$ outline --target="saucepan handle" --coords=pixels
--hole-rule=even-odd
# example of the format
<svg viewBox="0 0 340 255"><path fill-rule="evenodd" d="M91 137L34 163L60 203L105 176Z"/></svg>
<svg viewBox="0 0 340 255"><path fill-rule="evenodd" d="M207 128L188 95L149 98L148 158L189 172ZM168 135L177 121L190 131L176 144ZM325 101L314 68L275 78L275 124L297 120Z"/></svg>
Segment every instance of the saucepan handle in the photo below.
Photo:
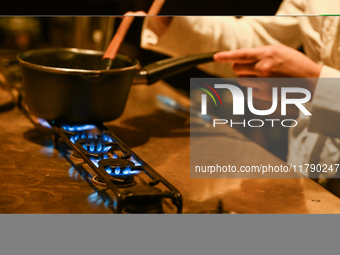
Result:
<svg viewBox="0 0 340 255"><path fill-rule="evenodd" d="M188 55L170 58L158 61L150 64L140 69L133 82L133 84L152 84L156 82L161 79L163 79L182 72L187 70L200 64L201 64L213 61L213 55L217 52L210 52L208 53L204 53Z"/></svg>

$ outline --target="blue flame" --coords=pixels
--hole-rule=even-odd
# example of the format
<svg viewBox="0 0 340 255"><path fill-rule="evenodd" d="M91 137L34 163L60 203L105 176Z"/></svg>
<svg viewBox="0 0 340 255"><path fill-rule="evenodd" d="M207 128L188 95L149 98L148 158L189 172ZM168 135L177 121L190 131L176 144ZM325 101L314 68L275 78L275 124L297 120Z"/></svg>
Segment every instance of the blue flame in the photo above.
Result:
<svg viewBox="0 0 340 255"><path fill-rule="evenodd" d="M103 142L99 140L97 141L91 141L82 145L85 150L92 153L103 153L108 152L111 148L111 146L106 146L102 143Z"/></svg>
<svg viewBox="0 0 340 255"><path fill-rule="evenodd" d="M126 175L137 174L141 172L138 170L132 170L130 166L125 167L122 171L122 168L118 166L116 168L115 166L114 172L111 167L109 167L105 168L106 172L111 175L114 176L122 176Z"/></svg>
<svg viewBox="0 0 340 255"><path fill-rule="evenodd" d="M109 142L113 142L113 139L109 136L105 134L102 135L103 140Z"/></svg>
<svg viewBox="0 0 340 255"><path fill-rule="evenodd" d="M42 125L44 127L51 129L51 127L48 122L44 119L37 117L37 119L40 125Z"/></svg>
<svg viewBox="0 0 340 255"><path fill-rule="evenodd" d="M98 164L99 160L100 159L91 158L90 159L95 166L98 167L99 167L99 162Z"/></svg>
<svg viewBox="0 0 340 255"><path fill-rule="evenodd" d="M109 159L110 157L107 153L113 146L105 146L105 143L113 142L113 138L109 135L105 133L99 134L88 130L96 129L95 125L88 125L76 126L62 125L63 129L72 132L76 133L70 137L71 142L75 144L77 140L84 139L90 139L85 141L87 142L81 145L87 151L94 154L98 154L98 157L91 157L90 159L95 166L99 168L99 161L102 159ZM124 168L118 167L106 167L106 172L113 176L117 175L121 176L134 174L138 174L140 171L136 170L132 171L130 166ZM131 157L130 160L137 166L142 166L135 158ZM70 169L69 174L72 178L79 173L74 173L74 170ZM117 154L112 151L112 156L111 158L115 159L119 158Z"/></svg>
<svg viewBox="0 0 340 255"><path fill-rule="evenodd" d="M98 196L97 192L93 192L95 193L90 194L88 198L92 201L93 201L97 200Z"/></svg>
<svg viewBox="0 0 340 255"><path fill-rule="evenodd" d="M94 152L95 148L95 145L93 141L90 142L89 150L90 152Z"/></svg>
<svg viewBox="0 0 340 255"><path fill-rule="evenodd" d="M96 150L98 151L102 151L103 147L101 143L98 143L97 146Z"/></svg>
<svg viewBox="0 0 340 255"><path fill-rule="evenodd" d="M103 206L108 207L110 206L110 199L105 199L105 200L100 197L97 192L95 192L93 193L88 196L88 200L91 204L95 204L95 205L99 206L103 204Z"/></svg>
<svg viewBox="0 0 340 255"><path fill-rule="evenodd" d="M84 171L81 175L82 179L84 179L84 181L87 177L86 173Z"/></svg>
<svg viewBox="0 0 340 255"><path fill-rule="evenodd" d="M78 173L74 167L71 167L68 172L69 176L73 179L78 180L80 179L80 174Z"/></svg>
<svg viewBox="0 0 340 255"><path fill-rule="evenodd" d="M116 167L114 173L116 174L114 175L119 175L120 173L120 167Z"/></svg>
<svg viewBox="0 0 340 255"><path fill-rule="evenodd" d="M90 125L86 124L88 125L76 125L72 126L68 125L61 125L62 127L65 131L74 132L84 131L94 129L97 127L94 125ZM51 129L51 127L48 122L44 119L37 117L36 117L40 125L41 125L47 128Z"/></svg>
<svg viewBox="0 0 340 255"><path fill-rule="evenodd" d="M104 205L102 206L106 207L110 207L110 201L112 201L112 200L108 198L109 199L103 199L99 196L97 192L95 192L93 193L88 196L88 201L92 204L94 204L98 206ZM114 206L117 206L117 202L116 205Z"/></svg>
<svg viewBox="0 0 340 255"><path fill-rule="evenodd" d="M95 166L98 167L99 167L99 161L102 159L94 158L95 157L90 157L90 159ZM106 154L104 154L102 158L103 159L109 159L109 156Z"/></svg>
<svg viewBox="0 0 340 255"><path fill-rule="evenodd" d="M82 139L87 139L85 138L92 139L98 139L95 141L91 141L90 144L83 144L83 148L88 151L94 153L98 153L107 152L113 147L111 146L105 146L106 141L107 142L113 142L113 138L106 134L99 135L101 134L96 134L89 132L77 132L74 136L70 137L70 139L74 144L77 140ZM85 125L88 127L95 127L92 125ZM68 128L64 130L69 130L69 126L65 126Z"/></svg>
<svg viewBox="0 0 340 255"><path fill-rule="evenodd" d="M99 205L103 203L103 201L99 196L97 192L95 192L91 194L88 197L88 201L93 204L93 203L99 206Z"/></svg>
<svg viewBox="0 0 340 255"><path fill-rule="evenodd" d="M78 125L72 126L66 125L62 125L63 129L66 131L75 132L73 131L79 132L77 131L82 131L94 129L97 128L93 125Z"/></svg>
<svg viewBox="0 0 340 255"><path fill-rule="evenodd" d="M135 166L141 166L142 164L137 161L132 155L129 160L135 164Z"/></svg>
<svg viewBox="0 0 340 255"><path fill-rule="evenodd" d="M93 153L100 153L107 152L113 147L111 146L105 146L105 143L108 142L113 141L111 137L105 136L100 137L99 135L90 133L83 132L79 132L74 135L70 137L71 142L75 144L77 140L84 139L97 139L88 142L90 143L86 143L82 144L82 147L87 151Z"/></svg>

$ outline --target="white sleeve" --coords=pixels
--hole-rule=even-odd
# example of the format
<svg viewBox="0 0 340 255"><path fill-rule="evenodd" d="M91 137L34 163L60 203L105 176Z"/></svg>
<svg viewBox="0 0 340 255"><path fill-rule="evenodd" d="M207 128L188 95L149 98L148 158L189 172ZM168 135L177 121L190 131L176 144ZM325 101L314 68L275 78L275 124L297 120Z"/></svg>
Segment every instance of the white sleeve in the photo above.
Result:
<svg viewBox="0 0 340 255"><path fill-rule="evenodd" d="M320 76L318 80L311 104L312 108L310 120L309 119L308 129L310 132L314 132L322 134L327 136L340 137L340 81L340 71L336 69L332 68L328 66L323 66Z"/></svg>
<svg viewBox="0 0 340 255"><path fill-rule="evenodd" d="M141 40L141 46L146 49L152 50L167 55L174 56L197 53L237 49L238 48L263 46L269 44L277 44L282 43L294 48L298 48L301 44L300 33L296 17L262 16L246 17L238 18L226 16L179 16L173 18L167 30L159 37L149 29L148 23L150 19L146 18L143 26ZM288 15L292 13L299 15L304 13L304 0L286 0L281 5L276 15ZM230 66L229 64L213 63L198 66L203 70L213 75L225 77L230 76L230 72L226 72L226 68Z"/></svg>

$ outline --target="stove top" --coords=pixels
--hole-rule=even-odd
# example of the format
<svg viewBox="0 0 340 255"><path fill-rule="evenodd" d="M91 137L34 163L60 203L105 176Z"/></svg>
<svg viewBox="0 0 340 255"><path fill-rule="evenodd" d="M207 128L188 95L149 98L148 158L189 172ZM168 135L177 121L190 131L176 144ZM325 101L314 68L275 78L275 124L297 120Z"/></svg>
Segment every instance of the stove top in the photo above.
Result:
<svg viewBox="0 0 340 255"><path fill-rule="evenodd" d="M39 136L29 140L36 142L43 137L48 148L56 149L70 164L70 168L68 174L72 179L86 181L94 191L88 198L90 203L95 202L96 205L102 204L113 212L118 213L147 213L182 212L182 198L180 192L156 171L145 162L104 125L100 124L77 125L61 124L54 121L47 122L30 114L27 107L24 102L20 102L19 107L24 114L34 125L36 129L34 131ZM21 202L26 199L18 197L12 194L1 195L0 203L7 208L7 203L16 205L17 201ZM51 141L53 138L53 147L51 147ZM165 204L166 210L163 209Z"/></svg>
<svg viewBox="0 0 340 255"><path fill-rule="evenodd" d="M0 113L0 213L80 213L151 212L178 213L181 207L178 198L183 196L183 213L340 213L340 200L330 193L309 179L288 178L284 179L230 179L190 178L190 124L188 116L174 112L166 112L158 106L157 95L162 94L173 98L180 103L188 105L188 99L162 81L152 86L132 86L124 114L118 119L108 123L87 127L77 131L76 127L57 123L47 123L52 129L35 124L16 106ZM265 160L273 165L285 163L250 141L232 128L226 128L220 135L201 142L230 144L224 155L231 165L238 165L246 161L250 164L259 164ZM112 188L113 184L124 201L123 206L116 206L117 195ZM204 133L204 126L191 132ZM118 140L123 141L126 147L116 145ZM130 190L135 191L136 196L130 196ZM146 194L154 197L147 201ZM162 196L162 207L158 200ZM94 142L93 138L101 138ZM84 161L91 161L86 165Z"/></svg>
<svg viewBox="0 0 340 255"><path fill-rule="evenodd" d="M86 167L91 169L88 171L82 171L82 178L91 182L95 187L97 193L101 198L114 212L141 213L164 213L163 204L163 199L169 199L177 209L177 213L182 213L182 198L180 192L163 177L152 168L102 124L92 125L81 125L72 126L59 124L52 121L48 124L54 132L54 147L58 149L59 140L66 142L73 151L69 158L77 165L86 163ZM62 155L67 155L61 150Z"/></svg>
<svg viewBox="0 0 340 255"><path fill-rule="evenodd" d="M0 212L5 213L20 213L41 212L62 213L85 212L152 213L182 213L182 200L180 192L145 162L115 135L103 125L70 126L49 122L34 123L36 119L30 118L35 127L22 132L29 124L20 110L16 109L12 112L4 115L10 118L6 121L17 123L9 130L2 127L7 124L0 120L0 127L5 133L2 137L1 143L7 145L0 148L1 160L4 167L0 168L2 192L0 196ZM84 199L88 202L88 206L84 206ZM56 168L53 164L58 164L59 172ZM42 206L41 211L36 205Z"/></svg>

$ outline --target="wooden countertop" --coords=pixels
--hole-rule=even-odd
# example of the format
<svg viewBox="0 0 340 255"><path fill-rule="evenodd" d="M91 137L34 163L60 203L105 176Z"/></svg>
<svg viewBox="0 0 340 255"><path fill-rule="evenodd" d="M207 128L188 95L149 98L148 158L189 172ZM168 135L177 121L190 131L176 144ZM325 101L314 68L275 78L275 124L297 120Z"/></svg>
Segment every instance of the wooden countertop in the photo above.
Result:
<svg viewBox="0 0 340 255"><path fill-rule="evenodd" d="M184 206L183 213L213 213L223 200L223 208L226 212L245 213L290 213L294 214L305 213L315 214L320 213L327 214L340 213L340 199L313 181L307 178L299 178L295 175L287 176L293 178L190 178L190 129L189 118L178 114L164 111L157 103L156 96L160 94L168 96L185 105L189 105L189 99L184 96L164 82L159 82L151 86L133 86L130 93L125 111L119 119L105 124L114 132L143 159L178 189L183 195ZM232 144L229 151L224 152L225 157L229 157L230 162L237 164L244 162L252 162L252 164L263 164L263 159L274 164L284 164L284 162L254 143L245 138L236 130L228 127L223 142Z"/></svg>
<svg viewBox="0 0 340 255"><path fill-rule="evenodd" d="M309 179L305 178L237 178L190 178L190 125L188 116L166 111L157 103L156 96L162 94L170 97L185 105L189 105L189 100L163 81L151 86L139 85L132 87L124 112L120 118L104 124L112 131L146 162L164 177L181 192L183 199L183 213L216 213L223 207L223 212L246 213L321 213L325 214L340 213L340 199ZM0 174L1 178L0 185L0 213L112 213L112 211L97 201L93 201L94 190L87 183L83 181L66 158L53 148L53 142L51 138L51 132L43 133L35 129L33 125L18 108L9 111L0 113ZM284 164L284 162L274 156L233 129L225 126L225 135L214 138L220 142L231 145L222 154L231 164L238 165L245 163L250 164L260 164L264 162L269 162L273 164Z"/></svg>

